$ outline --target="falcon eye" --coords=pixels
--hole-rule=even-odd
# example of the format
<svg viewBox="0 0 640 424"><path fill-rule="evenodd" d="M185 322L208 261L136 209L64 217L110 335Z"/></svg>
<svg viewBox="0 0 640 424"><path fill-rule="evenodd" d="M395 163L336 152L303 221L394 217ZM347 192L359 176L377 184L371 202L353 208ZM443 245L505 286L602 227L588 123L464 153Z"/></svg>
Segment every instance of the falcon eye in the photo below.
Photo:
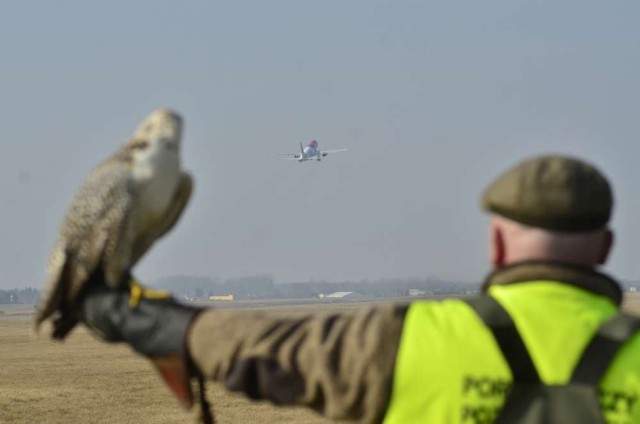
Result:
<svg viewBox="0 0 640 424"><path fill-rule="evenodd" d="M149 143L147 140L143 140L139 139L131 143L131 148L132 148L135 150L142 150L148 147Z"/></svg>

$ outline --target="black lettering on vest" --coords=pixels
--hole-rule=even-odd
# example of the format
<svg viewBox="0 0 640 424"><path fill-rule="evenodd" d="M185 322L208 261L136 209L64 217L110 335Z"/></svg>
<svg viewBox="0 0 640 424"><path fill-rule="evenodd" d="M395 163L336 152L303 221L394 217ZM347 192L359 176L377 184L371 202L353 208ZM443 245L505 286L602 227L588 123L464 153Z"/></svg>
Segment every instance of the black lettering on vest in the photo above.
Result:
<svg viewBox="0 0 640 424"><path fill-rule="evenodd" d="M495 385L495 395L497 396L506 397L511 388L511 382L510 382L506 380L496 380Z"/></svg>
<svg viewBox="0 0 640 424"><path fill-rule="evenodd" d="M470 391L474 384L475 380L473 377L467 376L464 378L463 385L463 394L467 394Z"/></svg>
<svg viewBox="0 0 640 424"><path fill-rule="evenodd" d="M627 397L627 410L631 415L631 411L632 411L637 400L637 396L635 395L631 395Z"/></svg>
<svg viewBox="0 0 640 424"><path fill-rule="evenodd" d="M511 384L509 381L502 379L496 379L485 376L482 377L466 376L463 382L463 394L467 395L474 392L479 396L483 398L494 397L504 397L508 393Z"/></svg>
<svg viewBox="0 0 640 424"><path fill-rule="evenodd" d="M500 408L493 407L477 406L472 406L468 405L463 407L462 414L462 423L485 424L490 424L494 422L499 412Z"/></svg>
<svg viewBox="0 0 640 424"><path fill-rule="evenodd" d="M602 409L607 412L615 412L629 414L631 413L637 401L637 396L633 394L629 394L621 391L604 391L600 390L600 401Z"/></svg>

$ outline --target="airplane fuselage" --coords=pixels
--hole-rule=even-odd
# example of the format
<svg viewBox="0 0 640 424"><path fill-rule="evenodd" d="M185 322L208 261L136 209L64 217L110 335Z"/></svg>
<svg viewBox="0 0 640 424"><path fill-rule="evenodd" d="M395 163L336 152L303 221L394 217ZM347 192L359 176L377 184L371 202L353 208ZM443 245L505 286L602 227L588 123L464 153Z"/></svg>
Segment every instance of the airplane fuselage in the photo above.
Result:
<svg viewBox="0 0 640 424"><path fill-rule="evenodd" d="M317 142L312 142L307 146L303 148L301 147L301 154L294 156L299 162L303 162L312 160L321 161L321 158L325 156L317 147Z"/></svg>
<svg viewBox="0 0 640 424"><path fill-rule="evenodd" d="M311 161L312 160L321 161L321 158L325 157L331 153L335 153L348 150L347 149L331 150L322 151L318 147L318 143L316 140L312 140L305 148L300 142L300 154L290 154L291 157L299 162Z"/></svg>
<svg viewBox="0 0 640 424"><path fill-rule="evenodd" d="M321 152L315 148L310 146L308 146L303 149L301 156L299 159L300 163L301 162L309 160L314 160L320 161L321 159Z"/></svg>

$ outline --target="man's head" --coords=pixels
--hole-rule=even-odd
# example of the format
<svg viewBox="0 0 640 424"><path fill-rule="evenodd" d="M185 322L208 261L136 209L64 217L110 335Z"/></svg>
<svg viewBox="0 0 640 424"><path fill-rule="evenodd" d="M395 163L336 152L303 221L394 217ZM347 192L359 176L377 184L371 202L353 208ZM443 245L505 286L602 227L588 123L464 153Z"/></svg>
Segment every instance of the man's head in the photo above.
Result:
<svg viewBox="0 0 640 424"><path fill-rule="evenodd" d="M613 242L613 235L607 226L613 206L613 196L607 179L594 166L576 159L559 156L542 156L523 161L500 176L489 185L482 198L483 208L492 214L490 234L490 251L492 264L496 267L529 260L550 260L594 267L605 262Z"/></svg>

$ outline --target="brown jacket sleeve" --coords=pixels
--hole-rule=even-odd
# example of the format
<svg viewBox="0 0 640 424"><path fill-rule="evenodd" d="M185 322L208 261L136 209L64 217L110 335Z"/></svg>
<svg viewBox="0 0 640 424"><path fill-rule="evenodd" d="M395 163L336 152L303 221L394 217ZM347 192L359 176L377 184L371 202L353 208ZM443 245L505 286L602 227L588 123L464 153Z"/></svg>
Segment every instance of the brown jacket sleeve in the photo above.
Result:
<svg viewBox="0 0 640 424"><path fill-rule="evenodd" d="M323 314L300 318L282 317L272 313L249 311L208 311L200 315L192 325L187 342L192 360L205 377L223 382L228 389L243 392L252 399L267 399L277 404L294 404L308 406L333 419L352 419L364 423L376 423L383 419L390 397L395 359L407 307L395 305L360 308L351 313Z"/></svg>

